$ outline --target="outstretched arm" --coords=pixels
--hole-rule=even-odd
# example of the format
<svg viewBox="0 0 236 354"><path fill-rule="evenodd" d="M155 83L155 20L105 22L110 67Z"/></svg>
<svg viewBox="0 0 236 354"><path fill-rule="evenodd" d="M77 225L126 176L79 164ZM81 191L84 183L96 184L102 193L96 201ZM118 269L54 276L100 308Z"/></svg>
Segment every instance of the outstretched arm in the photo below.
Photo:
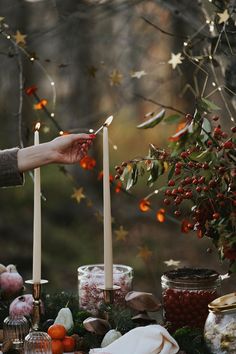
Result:
<svg viewBox="0 0 236 354"><path fill-rule="evenodd" d="M86 155L88 150L92 143L92 141L95 136L86 134L71 134L58 137L51 141L46 143L41 144L20 149L17 156L18 162L18 168L20 172L24 172L38 167L52 163L72 164L78 162Z"/></svg>

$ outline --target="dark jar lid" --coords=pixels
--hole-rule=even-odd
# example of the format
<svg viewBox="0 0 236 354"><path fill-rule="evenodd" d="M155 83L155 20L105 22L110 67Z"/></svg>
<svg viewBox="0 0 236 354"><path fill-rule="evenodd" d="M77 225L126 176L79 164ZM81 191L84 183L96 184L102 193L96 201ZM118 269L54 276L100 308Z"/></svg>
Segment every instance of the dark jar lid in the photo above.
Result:
<svg viewBox="0 0 236 354"><path fill-rule="evenodd" d="M212 287L219 287L221 279L219 273L214 270L210 269L200 268L178 268L173 270L165 272L161 277L162 285L163 287L167 287L191 289L204 289Z"/></svg>

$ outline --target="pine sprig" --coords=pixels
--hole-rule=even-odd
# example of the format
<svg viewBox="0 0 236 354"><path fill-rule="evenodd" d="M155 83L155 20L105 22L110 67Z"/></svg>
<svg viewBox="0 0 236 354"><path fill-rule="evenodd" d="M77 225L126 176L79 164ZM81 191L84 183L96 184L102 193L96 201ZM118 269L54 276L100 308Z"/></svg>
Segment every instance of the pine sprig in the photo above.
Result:
<svg viewBox="0 0 236 354"><path fill-rule="evenodd" d="M208 350L204 341L204 337L202 331L198 329L192 329L188 327L184 327L179 329L175 332L173 336L178 343L180 347L180 349L184 351L187 354L210 354L209 350Z"/></svg>

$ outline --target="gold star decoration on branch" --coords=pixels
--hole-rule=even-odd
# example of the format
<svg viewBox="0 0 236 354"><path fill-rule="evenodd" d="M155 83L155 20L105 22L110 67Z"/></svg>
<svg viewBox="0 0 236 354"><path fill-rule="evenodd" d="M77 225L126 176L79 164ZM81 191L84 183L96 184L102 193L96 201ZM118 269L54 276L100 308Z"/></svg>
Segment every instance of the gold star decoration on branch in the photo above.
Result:
<svg viewBox="0 0 236 354"><path fill-rule="evenodd" d="M109 76L110 80L110 85L112 86L116 85L120 85L123 79L123 75L121 74L119 70L116 69L115 68Z"/></svg>
<svg viewBox="0 0 236 354"><path fill-rule="evenodd" d="M86 197L84 193L83 192L83 187L76 189L74 187L74 192L71 196L71 198L76 199L76 200L79 204L83 198L84 200Z"/></svg>
<svg viewBox="0 0 236 354"><path fill-rule="evenodd" d="M139 252L137 256L141 258L144 262L146 262L150 259L153 254L153 252L146 246L142 246L144 247L139 247Z"/></svg>
<svg viewBox="0 0 236 354"><path fill-rule="evenodd" d="M219 17L218 23L221 24L227 22L227 20L228 20L230 16L227 9L225 9L223 13L217 13L217 14Z"/></svg>
<svg viewBox="0 0 236 354"><path fill-rule="evenodd" d="M171 266L178 267L180 265L181 261L177 260L169 259L171 260L164 261L164 262L168 267Z"/></svg>
<svg viewBox="0 0 236 354"><path fill-rule="evenodd" d="M178 54L171 53L171 59L167 62L170 64L171 64L173 69L174 69L178 66L176 65L182 64L182 61L185 59L182 57L182 53L176 53Z"/></svg>
<svg viewBox="0 0 236 354"><path fill-rule="evenodd" d="M131 73L131 77L134 78L140 79L142 77L148 74L143 70L140 71L134 71Z"/></svg>
<svg viewBox="0 0 236 354"><path fill-rule="evenodd" d="M26 44L26 40L24 39L28 36L23 34L18 30L17 30L15 35L14 36L14 37L16 44L24 46Z"/></svg>
<svg viewBox="0 0 236 354"><path fill-rule="evenodd" d="M128 231L123 228L125 227L121 226L120 227L120 228L114 231L115 237L116 235L116 240L119 241L126 241L126 238L128 234Z"/></svg>

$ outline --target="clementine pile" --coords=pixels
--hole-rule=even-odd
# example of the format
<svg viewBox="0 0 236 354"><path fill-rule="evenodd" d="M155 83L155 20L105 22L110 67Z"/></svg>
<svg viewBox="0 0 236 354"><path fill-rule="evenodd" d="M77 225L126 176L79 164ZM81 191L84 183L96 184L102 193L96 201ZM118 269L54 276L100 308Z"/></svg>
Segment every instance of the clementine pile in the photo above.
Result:
<svg viewBox="0 0 236 354"><path fill-rule="evenodd" d="M76 342L74 338L66 335L66 330L64 326L59 324L54 324L49 327L47 332L50 337L51 337L52 341L52 353L55 354L61 354L64 352L72 352L75 350L75 346Z"/></svg>

